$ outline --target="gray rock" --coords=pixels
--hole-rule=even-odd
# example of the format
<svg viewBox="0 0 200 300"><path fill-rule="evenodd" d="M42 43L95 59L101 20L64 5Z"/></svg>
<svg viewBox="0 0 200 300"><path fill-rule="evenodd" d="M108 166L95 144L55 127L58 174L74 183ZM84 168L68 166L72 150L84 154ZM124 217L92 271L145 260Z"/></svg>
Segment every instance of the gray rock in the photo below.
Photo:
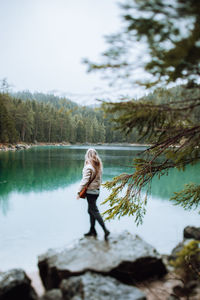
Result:
<svg viewBox="0 0 200 300"><path fill-rule="evenodd" d="M200 295L198 291L198 289L200 286L199 280L194 280L187 282L184 284L183 282L179 284L174 286L173 289L173 295L174 295L181 298L182 300L182 297L189 299L190 299L191 296L193 300L193 296ZM200 298L198 297L197 299L199 300Z"/></svg>
<svg viewBox="0 0 200 300"><path fill-rule="evenodd" d="M62 293L60 289L53 289L51 290L46 292L41 299L42 300L63 300Z"/></svg>
<svg viewBox="0 0 200 300"><path fill-rule="evenodd" d="M145 300L146 298L145 294L135 287L126 285L121 283L117 280L109 276L104 276L92 273L85 273L84 275L72 277L68 279L62 280L60 287L62 291L64 300L72 300L76 299L99 300L120 300L124 299L129 300Z"/></svg>
<svg viewBox="0 0 200 300"><path fill-rule="evenodd" d="M38 264L41 278L46 289L50 289L58 287L63 278L65 279L75 275L80 275L88 271L112 276L125 283L132 284L136 281L141 281L149 278L156 277L158 278L166 274L166 269L160 256L154 248L136 235L132 235L128 232L124 232L115 236L111 236L108 242L91 238L84 238L80 240L73 246L63 249L50 250L46 253L40 256Z"/></svg>
<svg viewBox="0 0 200 300"><path fill-rule="evenodd" d="M23 149L23 145L21 144L16 144L15 148L18 150Z"/></svg>
<svg viewBox="0 0 200 300"><path fill-rule="evenodd" d="M20 269L13 269L6 272L4 272L0 273L0 300L12 300L16 299L25 300L34 300L38 299L36 292L34 290L31 285L31 280L29 279L24 271Z"/></svg>
<svg viewBox="0 0 200 300"><path fill-rule="evenodd" d="M173 248L171 254L169 256L169 260L175 260L177 258L177 254L182 250L185 245L185 242L180 242L177 246Z"/></svg>
<svg viewBox="0 0 200 300"><path fill-rule="evenodd" d="M192 291L192 289L190 288L185 287L187 286L177 285L173 287L173 291L176 296L179 297L189 297Z"/></svg>
<svg viewBox="0 0 200 300"><path fill-rule="evenodd" d="M16 144L15 148L18 150L27 149L31 147L27 144Z"/></svg>
<svg viewBox="0 0 200 300"><path fill-rule="evenodd" d="M186 226L188 227L184 228L184 234L183 232L184 238L189 239L191 239L200 240L200 226L199 228L190 226Z"/></svg>
<svg viewBox="0 0 200 300"><path fill-rule="evenodd" d="M190 240L185 240L181 242L174 248L173 249L171 253L172 254L170 254L168 259L171 260L175 260L177 258L177 254L190 242L192 241L192 239Z"/></svg>
<svg viewBox="0 0 200 300"><path fill-rule="evenodd" d="M172 294L166 299L169 300L178 300L181 299L177 296Z"/></svg>

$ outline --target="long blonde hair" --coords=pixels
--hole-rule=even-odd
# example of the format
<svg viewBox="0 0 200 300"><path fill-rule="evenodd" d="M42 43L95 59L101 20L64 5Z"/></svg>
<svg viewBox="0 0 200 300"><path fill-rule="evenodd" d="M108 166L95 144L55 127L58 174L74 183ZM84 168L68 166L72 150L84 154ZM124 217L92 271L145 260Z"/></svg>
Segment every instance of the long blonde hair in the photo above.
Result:
<svg viewBox="0 0 200 300"><path fill-rule="evenodd" d="M103 168L102 162L96 150L92 148L91 148L89 149L88 149L85 155L85 165L89 163L91 163L91 164L94 168L97 174L100 172L102 172Z"/></svg>

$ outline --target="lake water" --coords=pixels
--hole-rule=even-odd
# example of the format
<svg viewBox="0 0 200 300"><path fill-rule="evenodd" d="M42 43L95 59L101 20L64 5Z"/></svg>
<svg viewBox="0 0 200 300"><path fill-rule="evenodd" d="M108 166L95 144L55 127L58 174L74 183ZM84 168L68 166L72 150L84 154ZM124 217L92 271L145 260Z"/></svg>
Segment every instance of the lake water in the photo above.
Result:
<svg viewBox="0 0 200 300"><path fill-rule="evenodd" d="M33 147L29 149L15 152L0 152L0 270L5 270L16 267L20 267L30 272L37 270L37 256L50 248L61 247L69 244L82 237L84 233L88 231L89 223L86 200L82 199L76 200L77 188L80 182L85 152L88 147L55 147ZM172 249L182 238L183 228L188 225L199 226L199 214L194 211L186 211L179 207L175 206L168 200L174 191L179 191L187 182L200 182L199 165L187 167L186 172L180 172L172 169L167 176L154 180L152 188L152 193L148 201L147 212L143 224L138 227L135 225L133 217L125 217L107 222L108 229L114 233L126 230L139 235L152 245L161 253L169 253ZM112 147L96 146L104 165L103 182L123 172L131 172L130 166L133 160L144 147ZM101 213L107 208L100 204L108 195L108 191L102 188L98 202ZM104 238L101 228L97 225L100 240Z"/></svg>

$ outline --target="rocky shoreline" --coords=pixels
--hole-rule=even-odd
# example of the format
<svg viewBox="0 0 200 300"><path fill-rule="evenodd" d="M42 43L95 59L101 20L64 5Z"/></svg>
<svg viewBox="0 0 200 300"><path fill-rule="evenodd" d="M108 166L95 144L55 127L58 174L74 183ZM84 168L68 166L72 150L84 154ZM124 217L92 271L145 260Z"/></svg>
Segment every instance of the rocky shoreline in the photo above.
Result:
<svg viewBox="0 0 200 300"><path fill-rule="evenodd" d="M32 146L32 144L20 143L18 144L0 144L0 151L14 151L28 149Z"/></svg>
<svg viewBox="0 0 200 300"><path fill-rule="evenodd" d="M22 299L23 300L100 300L120 300L124 299L129 300L168 300L183 299L198 300L200 295L200 284L199 279L195 281L184 283L184 281L175 274L173 269L169 264L169 260L176 257L184 245L192 241L199 241L200 237L200 228L186 227L184 230L184 238L181 244L174 248L170 256L162 256L150 245L143 240L138 235L133 235L126 231L116 235L111 235L108 242L92 238L83 238L79 240L74 244L60 249L51 249L38 257L38 264L39 272L45 291L42 295L38 295L38 289L35 290L30 279L24 271L20 269L15 269L4 272L0 272L0 300Z"/></svg>
<svg viewBox="0 0 200 300"><path fill-rule="evenodd" d="M0 151L13 151L29 149L29 148L37 146L69 146L72 144L68 143L29 143L31 144L23 143L18 143L16 144L0 144Z"/></svg>
<svg viewBox="0 0 200 300"><path fill-rule="evenodd" d="M29 148L37 146L94 146L92 147L99 146L109 146L128 147L126 146L133 147L147 147L151 145L146 144L130 143L132 144L122 143L100 143L94 144L86 143L82 144L80 143L72 144L68 142L54 143L41 142L35 143L21 143L23 142L15 144L7 143L0 143L0 151L13 151L29 149Z"/></svg>

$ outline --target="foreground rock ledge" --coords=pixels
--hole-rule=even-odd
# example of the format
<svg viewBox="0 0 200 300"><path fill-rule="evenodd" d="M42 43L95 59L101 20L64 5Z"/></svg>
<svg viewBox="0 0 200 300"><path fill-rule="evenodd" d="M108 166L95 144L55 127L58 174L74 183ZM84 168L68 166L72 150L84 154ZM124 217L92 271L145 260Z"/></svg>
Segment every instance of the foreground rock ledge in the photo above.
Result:
<svg viewBox="0 0 200 300"><path fill-rule="evenodd" d="M120 299L133 300L145 300L146 298L145 294L135 287L129 286L121 283L117 280L108 276L104 276L92 273L86 273L86 274L79 276L72 277L68 279L63 280L60 287L63 295L63 298L69 300L76 296L80 297L80 299L92 299L105 300L116 299L122 300Z"/></svg>
<svg viewBox="0 0 200 300"><path fill-rule="evenodd" d="M78 241L75 245L62 249L49 250L44 254L39 257L38 264L41 278L46 289L50 289L57 288L63 279L66 279L72 276L76 276L81 275L88 271L110 276L114 277L124 283L131 284L135 283L137 281L142 281L154 277L159 278L166 274L166 269L160 256L154 248L136 235L132 235L126 231L120 234L111 236L108 242L101 240L96 240L93 238L84 238Z"/></svg>
<svg viewBox="0 0 200 300"><path fill-rule="evenodd" d="M146 300L145 294L135 287L129 286L121 283L117 280L108 276L104 276L88 272L83 275L79 276L74 276L67 279L62 280L60 287L60 289L53 289L45 293L41 300L80 300L84 299L91 300L120 300L124 299L129 300Z"/></svg>

